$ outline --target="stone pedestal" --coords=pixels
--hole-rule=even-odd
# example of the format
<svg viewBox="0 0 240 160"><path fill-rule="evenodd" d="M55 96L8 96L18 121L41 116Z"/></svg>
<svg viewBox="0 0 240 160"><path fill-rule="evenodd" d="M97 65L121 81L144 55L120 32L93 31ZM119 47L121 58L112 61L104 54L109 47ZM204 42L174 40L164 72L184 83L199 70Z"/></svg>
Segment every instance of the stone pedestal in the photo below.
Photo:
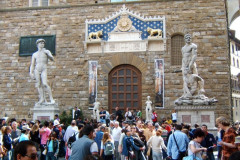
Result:
<svg viewBox="0 0 240 160"><path fill-rule="evenodd" d="M215 128L215 118L214 111L216 108L216 106L178 106L174 108L177 110L177 114L178 122L180 123L184 123L191 124L192 126L197 123L198 124L200 125L205 124L207 125L209 129L211 129Z"/></svg>
<svg viewBox="0 0 240 160"><path fill-rule="evenodd" d="M33 115L33 120L53 120L55 114L59 114L60 112L59 108L57 103L52 104L48 103L45 103L41 104L35 104L34 108L32 109Z"/></svg>

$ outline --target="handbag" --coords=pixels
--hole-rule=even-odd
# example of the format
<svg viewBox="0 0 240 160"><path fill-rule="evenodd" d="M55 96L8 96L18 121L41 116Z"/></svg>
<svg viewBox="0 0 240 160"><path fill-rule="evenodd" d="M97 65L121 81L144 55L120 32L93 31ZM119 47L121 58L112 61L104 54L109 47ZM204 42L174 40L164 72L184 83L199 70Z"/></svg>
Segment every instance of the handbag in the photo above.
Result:
<svg viewBox="0 0 240 160"><path fill-rule="evenodd" d="M147 156L150 156L151 154L151 147L149 147L147 152Z"/></svg>
<svg viewBox="0 0 240 160"><path fill-rule="evenodd" d="M178 149L178 160L182 160L184 156L185 158L186 155L186 151L181 152L179 149L176 139L174 134L173 132L173 136Z"/></svg>
<svg viewBox="0 0 240 160"><path fill-rule="evenodd" d="M9 151L3 146L1 146L1 150L0 157L5 157L7 155L7 151Z"/></svg>
<svg viewBox="0 0 240 160"><path fill-rule="evenodd" d="M46 155L47 154L47 150L46 147L42 153L44 155Z"/></svg>
<svg viewBox="0 0 240 160"><path fill-rule="evenodd" d="M136 158L136 154L135 156L134 151L129 151L129 155L128 153L130 159L135 159Z"/></svg>

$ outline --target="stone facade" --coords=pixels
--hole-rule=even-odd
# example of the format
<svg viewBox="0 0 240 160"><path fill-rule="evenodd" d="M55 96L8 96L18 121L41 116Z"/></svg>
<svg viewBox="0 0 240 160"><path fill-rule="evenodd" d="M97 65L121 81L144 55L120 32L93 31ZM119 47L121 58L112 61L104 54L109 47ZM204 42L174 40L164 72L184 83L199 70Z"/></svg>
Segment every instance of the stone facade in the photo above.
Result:
<svg viewBox="0 0 240 160"><path fill-rule="evenodd" d="M235 32L234 30L230 30L230 45L231 65L231 78L232 98L233 116L233 120L234 122L238 122L240 121L239 117L240 109L240 88L239 83L240 79L240 63L239 65L240 59L240 40L235 37Z"/></svg>
<svg viewBox="0 0 240 160"><path fill-rule="evenodd" d="M86 53L84 49L85 31L85 19L102 19L121 9L123 3L111 3L107 0L96 3L94 1L84 0L67 1L61 0L52 0L49 7L30 8L26 1L5 0L0 2L0 66L1 70L0 79L0 116L7 114L7 116L19 118L28 118L27 114L37 100L37 91L29 75L29 69L31 57L19 57L19 40L21 36L42 35L56 35L56 51L55 62L49 62L48 68L48 82L52 89L54 98L59 105L60 110L66 110L76 105L84 110L84 114L93 113L88 110L88 61L93 60L98 61L98 98L101 103L101 106L108 107L108 73L116 66L120 64L130 64L138 68L142 73L142 108L144 108L147 95L148 96L154 97L154 60L159 58L164 59L165 67L165 92L165 108L157 111L161 118L169 116L171 111L174 107L174 100L178 97L182 95L182 76L181 72L174 72L182 67L180 66L171 66L171 36L188 32L193 35L193 42L198 45L198 55L197 62L199 74L205 81L206 96L211 97L215 97L219 101L214 109L215 117L222 115L230 117L230 88L229 63L227 37L227 22L226 17L225 4L223 0L214 0L210 1L206 0L197 1L193 0L171 1L160 0L156 1L141 1L125 3L126 7L145 16L165 16L166 20L166 50L162 51L153 51L118 53ZM187 109L188 112L195 109Z"/></svg>

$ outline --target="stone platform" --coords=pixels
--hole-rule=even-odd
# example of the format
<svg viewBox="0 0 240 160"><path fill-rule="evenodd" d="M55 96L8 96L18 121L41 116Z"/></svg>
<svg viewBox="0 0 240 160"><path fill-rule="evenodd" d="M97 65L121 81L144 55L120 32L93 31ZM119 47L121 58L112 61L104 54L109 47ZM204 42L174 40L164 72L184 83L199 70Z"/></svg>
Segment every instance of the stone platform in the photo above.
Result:
<svg viewBox="0 0 240 160"><path fill-rule="evenodd" d="M196 124L196 123L200 125L205 124L207 125L209 129L211 129L215 128L215 116L214 111L216 108L216 106L210 106L212 105L204 106L196 106L190 105L192 106L176 106L175 109L177 110L177 114L178 122L181 123L181 122L184 123L191 124L191 126L195 126L193 125Z"/></svg>
<svg viewBox="0 0 240 160"><path fill-rule="evenodd" d="M55 114L59 114L60 112L58 105L58 103L51 104L49 103L38 104L36 103L34 107L31 111L33 112L33 120L53 120Z"/></svg>

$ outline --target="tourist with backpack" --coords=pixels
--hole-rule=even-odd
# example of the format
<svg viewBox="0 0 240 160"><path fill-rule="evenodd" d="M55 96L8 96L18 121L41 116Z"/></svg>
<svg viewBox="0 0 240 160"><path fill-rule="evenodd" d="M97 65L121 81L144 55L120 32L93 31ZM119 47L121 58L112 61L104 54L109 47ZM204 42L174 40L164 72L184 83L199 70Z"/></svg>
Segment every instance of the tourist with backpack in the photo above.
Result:
<svg viewBox="0 0 240 160"><path fill-rule="evenodd" d="M133 119L133 112L132 114L131 109L130 111L128 107L126 110L125 116L125 120L128 121L132 121Z"/></svg>
<svg viewBox="0 0 240 160"><path fill-rule="evenodd" d="M102 139L101 143L101 147L100 156L103 157L104 160L113 160L113 156L115 148L114 147L114 143L112 139L111 138L110 134L107 132L105 132Z"/></svg>

